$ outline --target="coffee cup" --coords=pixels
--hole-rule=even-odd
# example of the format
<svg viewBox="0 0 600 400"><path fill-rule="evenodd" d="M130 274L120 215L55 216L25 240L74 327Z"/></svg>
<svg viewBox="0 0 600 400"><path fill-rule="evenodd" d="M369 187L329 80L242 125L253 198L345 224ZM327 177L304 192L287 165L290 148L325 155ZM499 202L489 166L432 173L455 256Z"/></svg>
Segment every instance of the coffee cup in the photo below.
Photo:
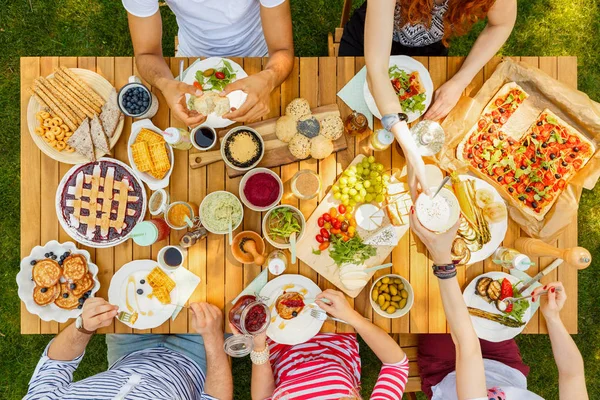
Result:
<svg viewBox="0 0 600 400"><path fill-rule="evenodd" d="M205 125L201 125L191 130L190 135L190 139L193 146L197 149L201 151L206 151L213 148L217 142L217 133L215 129L209 126Z"/></svg>
<svg viewBox="0 0 600 400"><path fill-rule="evenodd" d="M156 97L141 81L137 76L131 76L128 83L119 90L118 97L118 105L121 111L126 115L130 117L142 119L145 118L152 118L158 110L159 103Z"/></svg>
<svg viewBox="0 0 600 400"><path fill-rule="evenodd" d="M187 250L180 246L174 245L162 247L157 256L157 261L160 266L164 269L168 271L174 271L181 266L182 266L187 255Z"/></svg>

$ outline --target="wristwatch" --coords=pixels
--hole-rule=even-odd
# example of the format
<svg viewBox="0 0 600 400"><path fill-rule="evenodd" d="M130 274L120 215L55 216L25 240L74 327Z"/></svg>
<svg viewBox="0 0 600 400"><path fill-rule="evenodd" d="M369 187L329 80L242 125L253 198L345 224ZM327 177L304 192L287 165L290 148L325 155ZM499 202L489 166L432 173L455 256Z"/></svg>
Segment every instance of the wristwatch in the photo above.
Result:
<svg viewBox="0 0 600 400"><path fill-rule="evenodd" d="M381 121L383 126L386 130L391 132L392 127L397 123L402 121L407 122L408 118L407 114L403 113L399 113L395 114L387 114L383 116Z"/></svg>
<svg viewBox="0 0 600 400"><path fill-rule="evenodd" d="M75 326L78 331L82 333L90 335L95 333L95 331L90 331L86 330L83 326L83 320L82 315L80 315L76 318L75 322Z"/></svg>

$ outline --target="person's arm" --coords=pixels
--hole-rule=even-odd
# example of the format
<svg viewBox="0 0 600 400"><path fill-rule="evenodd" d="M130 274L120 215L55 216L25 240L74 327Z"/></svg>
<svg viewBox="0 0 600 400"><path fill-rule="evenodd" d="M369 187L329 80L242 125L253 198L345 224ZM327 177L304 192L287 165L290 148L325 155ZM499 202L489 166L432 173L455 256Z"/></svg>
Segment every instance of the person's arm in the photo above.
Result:
<svg viewBox="0 0 600 400"><path fill-rule="evenodd" d="M195 126L205 121L206 117L193 110L189 110L185 102L185 93L200 96L202 92L191 85L175 80L163 57L162 46L162 23L160 11L156 11L153 15L145 17L136 16L128 12L129 27L133 45L137 69L140 75L148 82L160 90L175 116L188 126Z"/></svg>
<svg viewBox="0 0 600 400"><path fill-rule="evenodd" d="M364 38L365 60L367 71L367 81L376 103L378 109L382 116L401 113L402 109L389 77L388 68L392 42L394 22L395 0L380 0L369 3L367 9ZM391 130L402 149L407 161L410 194L415 199L419 184L422 190L428 193L429 189L426 179L425 166L410 132L407 123L402 121L394 124Z"/></svg>
<svg viewBox="0 0 600 400"><path fill-rule="evenodd" d="M231 370L227 355L224 350L223 316L221 310L215 306L207 303L191 303L190 308L193 314L192 323L193 330L202 336L204 343L207 362L207 372L203 392L209 396L222 400L233 399L233 382Z"/></svg>
<svg viewBox="0 0 600 400"><path fill-rule="evenodd" d="M259 365L253 363L252 366L251 391L251 398L254 400L263 400L271 397L275 390L275 382L273 372L270 361L266 362L266 363ZM254 337L254 347L253 351L258 352L264 351L269 346L266 342L266 334L262 334Z"/></svg>
<svg viewBox="0 0 600 400"><path fill-rule="evenodd" d="M238 80L227 86L221 95L225 95L235 90L241 90L249 94L240 108L223 116L225 118L240 122L249 122L254 121L269 113L270 93L284 81L292 70L294 61L294 51L291 14L289 1L287 0L280 5L273 7L261 6L260 12L263 30L269 53L269 60L264 70L247 78Z"/></svg>
<svg viewBox="0 0 600 400"><path fill-rule="evenodd" d="M535 296L540 291L548 289L547 299L541 300L541 310L545 318L555 360L558 369L559 377L559 398L562 400L575 399L588 400L588 395L586 385L583 359L580 352L572 338L566 329L560 317L560 311L563 307L566 301L567 297L564 286L559 282L549 284L542 288L536 288L532 302L540 298ZM555 290L560 287L560 291Z"/></svg>
<svg viewBox="0 0 600 400"><path fill-rule="evenodd" d="M478 398L487 396L486 382L482 355L479 340L472 325L471 319L456 277L438 280L444 311L451 330L451 335L456 348L456 372L457 394L459 400ZM432 232L423 227L414 213L414 208L411 208L410 221L410 227L426 246L435 265L447 265L452 264L451 251L451 245L456 235L460 222L459 220L453 228L442 234Z"/></svg>
<svg viewBox="0 0 600 400"><path fill-rule="evenodd" d="M437 120L446 116L458 101L463 91L488 61L494 56L509 37L515 24L517 13L517 0L497 0L487 13L488 23L478 37L459 71L436 91L434 102L424 116L425 119Z"/></svg>
<svg viewBox="0 0 600 400"><path fill-rule="evenodd" d="M327 289L316 296L316 304L322 309L334 317L344 320L350 324L362 338L380 360L384 364L394 364L403 361L406 356L404 352L398 344L384 331L363 317L351 307L345 297L341 292L331 289ZM325 303L322 299L327 299L330 304Z"/></svg>

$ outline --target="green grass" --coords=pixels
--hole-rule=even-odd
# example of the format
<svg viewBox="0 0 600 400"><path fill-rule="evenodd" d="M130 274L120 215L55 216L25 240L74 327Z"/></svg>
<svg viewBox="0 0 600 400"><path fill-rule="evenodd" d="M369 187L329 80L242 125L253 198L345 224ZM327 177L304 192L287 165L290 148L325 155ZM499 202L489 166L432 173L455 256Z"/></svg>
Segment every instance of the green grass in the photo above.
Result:
<svg viewBox="0 0 600 400"><path fill-rule="evenodd" d="M12 0L0 2L0 151L0 194L0 294L0 399L16 399L22 397L40 354L51 337L40 335L23 336L19 334L19 305L14 278L19 264L19 68L19 56L114 56L133 55L124 10L118 0ZM600 99L600 0L520 0L517 25L511 37L502 49L500 54L519 56L532 55L543 56L573 55L579 58L578 86L596 101ZM584 357L591 400L600 398L600 314L597 306L600 293L597 282L597 266L595 262L590 268L579 273L579 333L575 339ZM295 45L298 56L322 56L327 54L326 37L338 23L343 0L292 0ZM558 399L557 374L548 337L544 335L522 335L518 339L524 359L533 368L528 382L531 389L547 399ZM592 252L595 259L600 258L600 185L595 191L584 191L580 205L579 222L579 242ZM98 336L88 345L87 354L76 374L76 380L102 371L106 366L106 350L103 337ZM236 381L236 399L249 399L249 362L235 360L233 370ZM380 364L363 343L363 386L366 394L371 392ZM175 18L163 7L164 49L166 55L173 55L173 39L177 31ZM468 36L452 41L450 55L465 55L484 24L478 24Z"/></svg>

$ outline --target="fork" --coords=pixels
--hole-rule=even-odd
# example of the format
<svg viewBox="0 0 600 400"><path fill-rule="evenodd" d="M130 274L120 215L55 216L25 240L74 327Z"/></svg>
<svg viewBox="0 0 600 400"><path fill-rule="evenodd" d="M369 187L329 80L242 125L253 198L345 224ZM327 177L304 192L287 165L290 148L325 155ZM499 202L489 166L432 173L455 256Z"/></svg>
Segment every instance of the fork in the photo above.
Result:
<svg viewBox="0 0 600 400"><path fill-rule="evenodd" d="M133 315L132 313L128 313L124 311L120 311L117 316L117 319L123 322L130 322Z"/></svg>
<svg viewBox="0 0 600 400"><path fill-rule="evenodd" d="M508 304L511 304L516 302L519 301L531 298L535 295L532 294L529 294L531 295L520 297L508 297L504 299L500 300ZM549 290L545 290L538 293L536 295L540 297L544 295L547 295L548 291ZM555 291L560 292L562 289L558 287Z"/></svg>
<svg viewBox="0 0 600 400"><path fill-rule="evenodd" d="M321 321L330 320L350 325L349 323L343 320L329 316L327 313L321 310L315 309L311 309L310 313L311 317Z"/></svg>

